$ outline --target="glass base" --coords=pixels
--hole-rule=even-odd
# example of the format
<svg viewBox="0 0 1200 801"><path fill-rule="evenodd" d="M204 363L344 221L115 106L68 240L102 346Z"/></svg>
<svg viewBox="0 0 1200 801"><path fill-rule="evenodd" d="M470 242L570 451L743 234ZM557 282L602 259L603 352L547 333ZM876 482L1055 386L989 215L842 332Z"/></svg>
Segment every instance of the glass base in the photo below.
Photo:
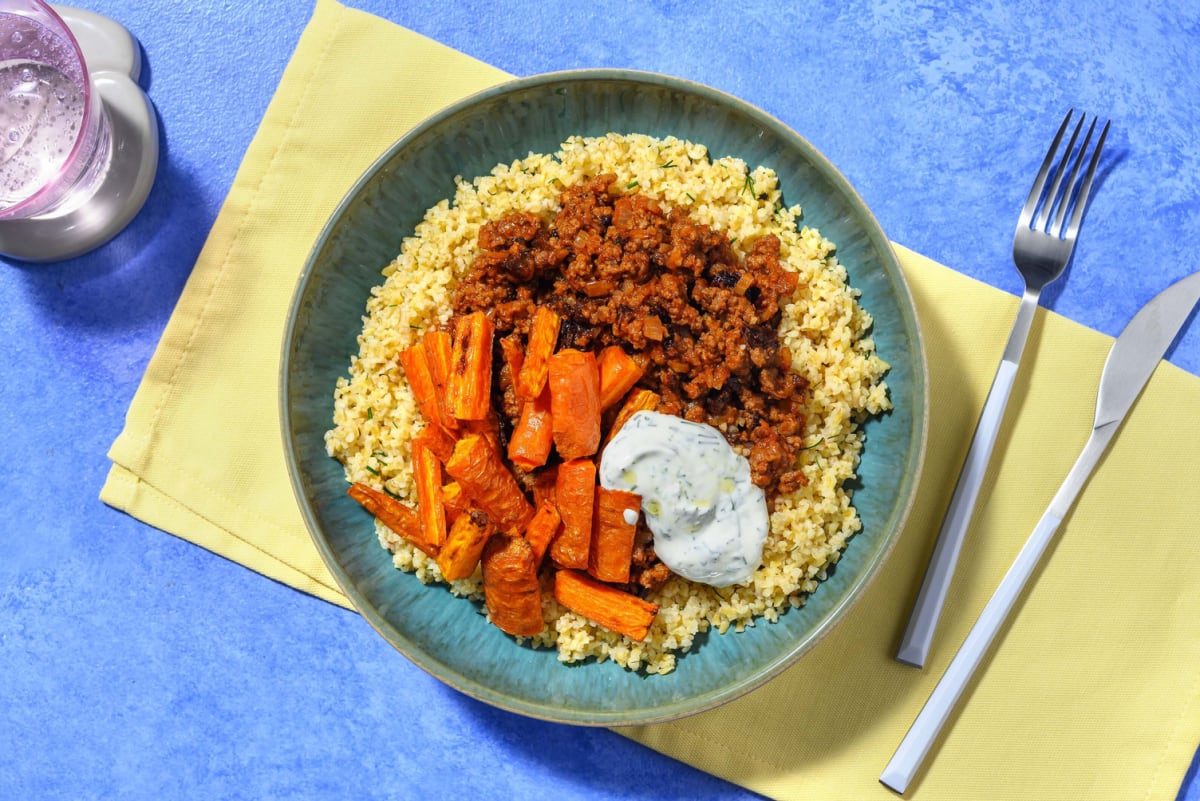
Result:
<svg viewBox="0 0 1200 801"><path fill-rule="evenodd" d="M108 172L92 198L68 212L15 220L0 220L0 254L25 261L48 262L78 257L106 243L127 226L142 208L155 179L159 152L158 126L153 104L137 84L141 66L139 45L125 28L109 18L87 11L54 4L53 9L63 18L79 43L90 72L93 88L99 95L110 122L113 155Z"/></svg>

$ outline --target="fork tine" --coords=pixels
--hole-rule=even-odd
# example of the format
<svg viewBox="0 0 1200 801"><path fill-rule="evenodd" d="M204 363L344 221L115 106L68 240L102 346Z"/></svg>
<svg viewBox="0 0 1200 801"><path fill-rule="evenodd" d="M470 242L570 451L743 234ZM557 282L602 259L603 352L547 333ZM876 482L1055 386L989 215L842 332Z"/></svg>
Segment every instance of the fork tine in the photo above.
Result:
<svg viewBox="0 0 1200 801"><path fill-rule="evenodd" d="M1075 202L1075 206L1069 223L1063 237L1068 240L1074 239L1079 229L1090 194L1094 176L1111 122L1109 119L1103 127Z"/></svg>
<svg viewBox="0 0 1200 801"><path fill-rule="evenodd" d="M1046 180L1055 158L1055 154L1074 113L1073 109L1068 112L1056 134L1039 170L1019 218L1019 226L1028 227L1033 218L1044 189Z"/></svg>
<svg viewBox="0 0 1200 801"><path fill-rule="evenodd" d="M1068 189L1066 194L1060 198L1059 192L1080 132L1087 115L1082 114L1072 133L1070 140L1056 169L1053 182L1046 195L1034 226L1035 230L1043 230L1052 218L1054 211L1060 200L1064 203L1069 198L1070 182L1067 183Z"/></svg>
<svg viewBox="0 0 1200 801"><path fill-rule="evenodd" d="M1076 182L1085 156L1099 118L1093 118L1086 135L1077 152L1071 167L1071 172L1060 200L1054 222L1046 232L1054 236L1060 236L1073 197L1076 193L1078 186ZM1064 169L1066 165L1066 160L1064 156Z"/></svg>

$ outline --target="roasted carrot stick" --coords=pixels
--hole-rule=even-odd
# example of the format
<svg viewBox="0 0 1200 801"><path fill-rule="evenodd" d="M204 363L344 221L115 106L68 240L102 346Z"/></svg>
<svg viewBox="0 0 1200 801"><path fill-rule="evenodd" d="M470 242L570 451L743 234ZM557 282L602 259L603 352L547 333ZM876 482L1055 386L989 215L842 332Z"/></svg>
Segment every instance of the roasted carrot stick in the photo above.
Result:
<svg viewBox="0 0 1200 801"><path fill-rule="evenodd" d="M510 470L496 450L485 437L477 434L468 434L457 442L452 456L446 463L446 472L461 485L463 491L478 508L488 515L501 531L520 532L534 515L534 509L521 490Z"/></svg>
<svg viewBox="0 0 1200 801"><path fill-rule="evenodd" d="M548 382L551 396L551 418L555 447L564 461L590 456L595 453L600 443L599 375L594 354L574 349L563 349L549 358Z"/></svg>
<svg viewBox="0 0 1200 801"><path fill-rule="evenodd" d="M522 402L521 413L510 437L507 450L508 457L511 462L524 470L529 471L546 464L553 447L553 434L551 418L551 404L550 393L547 386L536 400Z"/></svg>
<svg viewBox="0 0 1200 801"><path fill-rule="evenodd" d="M602 583L583 573L572 570L560 570L555 574L554 597L560 604L605 628L638 641L645 640L659 607L636 596Z"/></svg>
<svg viewBox="0 0 1200 801"><path fill-rule="evenodd" d="M552 501L546 500L538 504L536 513L527 526L524 535L532 547L536 563L540 566L543 558L552 540L559 531L561 524L561 518L557 509Z"/></svg>
<svg viewBox="0 0 1200 801"><path fill-rule="evenodd" d="M500 437L499 420L494 410L489 408L485 417L479 420L460 421L459 437L469 434L475 434L485 437L497 452L503 452Z"/></svg>
<svg viewBox="0 0 1200 801"><path fill-rule="evenodd" d="M534 478L532 491L534 507L540 506L545 500L555 504L555 488L557 477L557 465L555 465L538 471Z"/></svg>
<svg viewBox="0 0 1200 801"><path fill-rule="evenodd" d="M491 406L492 374L492 347L495 327L485 313L480 311L460 317L456 324L450 364L448 394L451 412L459 420L484 420Z"/></svg>
<svg viewBox="0 0 1200 801"><path fill-rule="evenodd" d="M630 492L597 486L591 543L589 551L589 574L602 581L616 583L629 583L634 540L641 503L640 495Z"/></svg>
<svg viewBox="0 0 1200 801"><path fill-rule="evenodd" d="M436 557L438 549L429 543L423 536L418 512L392 496L361 483L354 483L348 490L348 494L366 510L391 530L411 543L429 556Z"/></svg>
<svg viewBox="0 0 1200 801"><path fill-rule="evenodd" d="M446 540L447 528L442 492L442 465L433 451L419 435L413 442L412 447L413 470L422 532L426 541L435 546L442 546Z"/></svg>
<svg viewBox="0 0 1200 801"><path fill-rule="evenodd" d="M421 342L432 379L437 390L437 399L443 427L452 432L457 429L457 421L451 412L448 397L449 366L452 356L452 339L449 332L438 329L430 329L425 332Z"/></svg>
<svg viewBox="0 0 1200 801"><path fill-rule="evenodd" d="M449 530L445 544L438 553L436 560L444 578L448 581L464 579L472 575L480 561L487 540L495 532L495 527L485 515L479 512L470 512L459 516Z"/></svg>
<svg viewBox="0 0 1200 801"><path fill-rule="evenodd" d="M485 601L491 621L502 630L515 636L532 636L540 633L545 626L542 614L541 593L537 575L537 568L531 544L523 538L497 534L488 539L481 559Z"/></svg>
<svg viewBox="0 0 1200 801"><path fill-rule="evenodd" d="M555 492L555 502L562 520L562 529L550 545L550 555L554 562L562 567L587 570L588 564L596 483L596 466L590 459L578 459L558 465Z"/></svg>
<svg viewBox="0 0 1200 801"><path fill-rule="evenodd" d="M646 370L617 344L603 348L598 358L600 405L602 411L617 403L634 386Z"/></svg>
<svg viewBox="0 0 1200 801"><path fill-rule="evenodd" d="M611 440L632 415L639 411L652 411L656 409L660 398L658 394L650 390L644 389L635 389L629 393L613 421L604 440L605 445Z"/></svg>
<svg viewBox="0 0 1200 801"><path fill-rule="evenodd" d="M439 424L429 424L414 440L414 445L418 440L426 447L433 451L440 461L445 462L452 453L455 441L455 437Z"/></svg>
<svg viewBox="0 0 1200 801"><path fill-rule="evenodd" d="M524 362L525 354L517 334L514 333L500 339L500 345L504 360L508 367L511 380L515 386Z"/></svg>
<svg viewBox="0 0 1200 801"><path fill-rule="evenodd" d="M548 362L555 349L559 333L561 321L557 313L547 307L539 306L535 312L527 342L523 366L517 378L516 388L517 396L525 400L534 400L539 396L548 377Z"/></svg>
<svg viewBox="0 0 1200 801"><path fill-rule="evenodd" d="M433 377L424 347L419 343L400 352L399 360L420 411L429 426L444 426L439 401L440 391Z"/></svg>
<svg viewBox="0 0 1200 801"><path fill-rule="evenodd" d="M448 524L452 525L458 516L469 509L469 500L463 492L461 486L455 481L450 481L442 486L442 498Z"/></svg>

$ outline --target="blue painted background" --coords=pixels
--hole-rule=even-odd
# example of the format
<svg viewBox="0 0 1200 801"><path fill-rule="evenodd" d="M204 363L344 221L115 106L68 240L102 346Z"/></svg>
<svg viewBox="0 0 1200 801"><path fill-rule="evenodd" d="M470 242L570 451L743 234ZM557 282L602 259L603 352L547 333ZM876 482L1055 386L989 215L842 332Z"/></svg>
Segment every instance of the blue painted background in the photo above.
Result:
<svg viewBox="0 0 1200 801"><path fill-rule="evenodd" d="M164 140L158 180L143 214L109 246L69 263L35 266L0 260L0 420L7 448L0 478L0 798L404 798L403 781L436 796L582 799L747 798L753 795L604 731L574 729L518 718L460 696L406 663L357 616L303 595L103 506L96 498L108 467L104 456L312 7L306 0L217 1L76 0L125 23L145 47L144 83L159 111ZM895 241L1012 294L1021 290L1009 256L1016 216L1049 138L1068 106L1113 117L1109 154L1071 271L1042 298L1059 313L1114 336L1144 300L1200 264L1200 9L1177 2L958 2L918 4L872 0L825 4L702 0L596 4L422 0L351 2L520 76L575 67L626 67L671 73L734 93L793 126L844 171ZM1194 325L1170 355L1175 364L1200 375L1200 327ZM1181 797L1200 800L1195 768Z"/></svg>

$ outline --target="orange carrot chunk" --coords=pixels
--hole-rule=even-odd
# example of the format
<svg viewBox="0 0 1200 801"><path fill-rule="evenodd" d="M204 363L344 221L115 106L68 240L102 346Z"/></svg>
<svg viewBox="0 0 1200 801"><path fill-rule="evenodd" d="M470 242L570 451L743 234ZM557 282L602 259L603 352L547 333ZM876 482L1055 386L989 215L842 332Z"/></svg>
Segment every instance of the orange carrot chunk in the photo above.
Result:
<svg viewBox="0 0 1200 801"><path fill-rule="evenodd" d="M455 481L451 481L443 485L442 490L443 505L447 518L448 524L452 525L459 515L467 511L469 507L469 500L463 492L461 485Z"/></svg>
<svg viewBox="0 0 1200 801"><path fill-rule="evenodd" d="M583 573L572 570L562 570L556 573L553 592L556 600L565 607L609 630L626 636L637 641L644 641L660 607L636 596L605 584Z"/></svg>
<svg viewBox="0 0 1200 801"><path fill-rule="evenodd" d="M653 411L657 408L660 397L657 393L646 389L636 389L629 393L614 419L604 440L607 445L632 415L639 411Z"/></svg>
<svg viewBox="0 0 1200 801"><path fill-rule="evenodd" d="M446 463L446 472L461 486L464 493L504 532L520 532L534 515L534 509L525 496L512 473L499 454L486 437L476 434L468 434L457 442L452 456Z"/></svg>
<svg viewBox="0 0 1200 801"><path fill-rule="evenodd" d="M444 462L451 456L455 442L455 436L450 433L443 427L437 424L430 424L413 441L419 441L433 452L440 461Z"/></svg>
<svg viewBox="0 0 1200 801"><path fill-rule="evenodd" d="M455 329L447 388L451 412L458 420L484 420L491 407L492 373L492 347L495 327L484 312L474 312L458 319Z"/></svg>
<svg viewBox="0 0 1200 801"><path fill-rule="evenodd" d="M517 378L516 388L517 396L525 400L534 400L540 395L548 376L548 362L555 349L560 329L561 321L557 313L547 307L539 306L535 311L526 347L523 364Z"/></svg>
<svg viewBox="0 0 1200 801"><path fill-rule="evenodd" d="M598 580L614 583L628 583L630 579L631 563L641 497L635 493L597 486L592 535L590 547L588 572Z"/></svg>
<svg viewBox="0 0 1200 801"><path fill-rule="evenodd" d="M413 470L422 532L426 541L435 546L440 546L446 541L447 527L442 492L442 466L435 453L425 442L420 434L413 442L412 449Z"/></svg>
<svg viewBox="0 0 1200 801"><path fill-rule="evenodd" d="M509 537L501 534L490 537L485 545L481 561L485 601L491 622L504 631L515 636L533 636L539 634L545 626L542 614L541 593L533 551L530 543L521 537Z"/></svg>
<svg viewBox="0 0 1200 801"><path fill-rule="evenodd" d="M585 458L559 464L555 489L555 502L562 521L562 529L551 543L550 554L553 561L561 567L588 570L596 480L596 468L594 462Z"/></svg>
<svg viewBox="0 0 1200 801"><path fill-rule="evenodd" d="M420 411L429 426L442 426L443 422L439 402L440 390L433 377L424 347L419 343L402 351L399 355L399 360Z"/></svg>
<svg viewBox="0 0 1200 801"><path fill-rule="evenodd" d="M574 349L564 349L551 356L549 361L548 382L550 388L551 418L555 447L564 461L590 456L595 453L600 443L599 375L594 354Z"/></svg>
<svg viewBox="0 0 1200 801"><path fill-rule="evenodd" d="M557 464L538 471L534 478L532 490L533 502L536 508L546 501L555 504L555 489L557 478Z"/></svg>
<svg viewBox="0 0 1200 801"><path fill-rule="evenodd" d="M536 563L540 566L543 558L551 542L560 529L561 523L561 518L558 511L553 502L547 500L540 503L534 516L526 528L525 537L532 547Z"/></svg>
<svg viewBox="0 0 1200 801"><path fill-rule="evenodd" d="M438 549L427 541L424 537L418 512L392 496L365 484L355 483L348 490L348 495L356 501L367 511L395 533L407 540L423 552L432 557L436 556Z"/></svg>
<svg viewBox="0 0 1200 801"><path fill-rule="evenodd" d="M508 457L511 462L524 470L529 471L546 464L553 446L553 434L551 416L551 403L549 389L545 388L536 400L523 402L520 415L509 440L507 451Z"/></svg>
<svg viewBox="0 0 1200 801"><path fill-rule="evenodd" d="M500 339L500 345L504 360L508 368L511 381L515 385L524 362L525 354L518 335L514 333Z"/></svg>
<svg viewBox="0 0 1200 801"><path fill-rule="evenodd" d="M618 345L612 345L603 349L598 358L600 405L602 411L615 404L630 391L645 372L644 368Z"/></svg>
<svg viewBox="0 0 1200 801"><path fill-rule="evenodd" d="M436 560L444 578L449 582L470 577L479 563L487 540L495 531L494 525L480 511L459 515L449 530L445 545L439 551Z"/></svg>
<svg viewBox="0 0 1200 801"><path fill-rule="evenodd" d="M425 331L421 342L430 373L437 391L437 399L443 427L452 432L457 429L457 421L451 412L448 397L448 389L450 366L452 355L452 339L448 331L436 329Z"/></svg>

